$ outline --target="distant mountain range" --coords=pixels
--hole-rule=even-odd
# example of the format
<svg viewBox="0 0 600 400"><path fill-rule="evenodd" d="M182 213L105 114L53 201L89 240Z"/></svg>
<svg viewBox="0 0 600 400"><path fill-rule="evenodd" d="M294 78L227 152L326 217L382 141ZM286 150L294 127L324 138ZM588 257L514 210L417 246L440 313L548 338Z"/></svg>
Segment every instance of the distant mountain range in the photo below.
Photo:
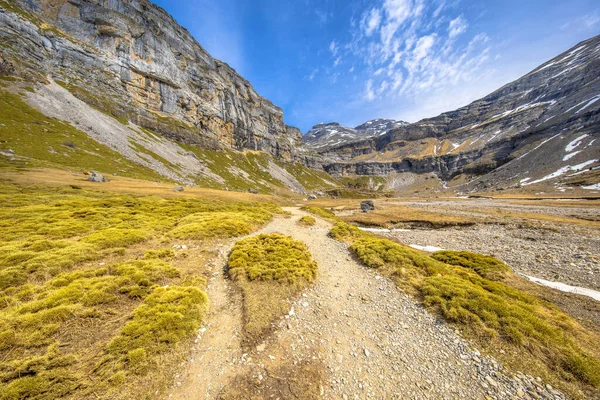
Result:
<svg viewBox="0 0 600 400"><path fill-rule="evenodd" d="M303 138L312 152L319 153L324 170L334 175L387 175L394 172L433 173L461 190L469 191L543 184L552 184L557 191L567 190L562 185L577 184L590 187L599 182L600 152L600 36L596 36L577 45L522 77L485 97L459 109L411 124L402 124L381 134L386 129L370 131L361 138L358 127L353 130L341 129L331 125L318 125Z"/></svg>
<svg viewBox="0 0 600 400"><path fill-rule="evenodd" d="M319 123L303 136L303 142L309 145L309 148L321 151L354 142L380 136L391 130L408 124L407 122L388 119L373 119L353 128L343 126L336 122L326 123Z"/></svg>

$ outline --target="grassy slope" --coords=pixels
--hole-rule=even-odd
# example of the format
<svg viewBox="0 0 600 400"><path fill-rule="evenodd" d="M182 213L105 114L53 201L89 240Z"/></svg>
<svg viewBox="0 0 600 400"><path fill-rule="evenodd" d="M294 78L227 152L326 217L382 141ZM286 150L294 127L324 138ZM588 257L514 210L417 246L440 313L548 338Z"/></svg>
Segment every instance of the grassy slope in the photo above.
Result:
<svg viewBox="0 0 600 400"><path fill-rule="evenodd" d="M178 197L143 196L57 187L33 186L3 182L0 186L0 344L0 399L27 398L140 398L167 387L176 366L185 355L208 307L203 266L219 240L256 229L281 210L275 204ZM229 221L242 221L244 230L231 229ZM172 250L173 244L188 244L188 251ZM209 232L220 232L220 238L207 238Z"/></svg>
<svg viewBox="0 0 600 400"><path fill-rule="evenodd" d="M105 174L117 173L134 178L163 181L168 180L148 168L138 165L126 159L118 153L92 139L86 134L67 123L47 117L25 103L19 95L0 90L0 138L0 151L7 152L11 149L16 156L24 157L27 161L12 164L24 166L55 166L75 168L84 170L96 170ZM8 164L5 158L3 164Z"/></svg>
<svg viewBox="0 0 600 400"><path fill-rule="evenodd" d="M118 153L88 137L85 133L64 122L45 116L25 103L19 95L1 89L0 108L0 138L0 151L7 153L10 149L19 159L10 163L8 157L0 156L0 166L36 166L65 167L83 170L96 170L107 175L117 173L124 176L155 181L170 181L150 169L126 159ZM209 170L222 178L224 182L205 177L192 177L197 185L202 187L240 191L255 189L262 193L282 195L288 197L292 195L284 183L273 177L268 170L269 161L274 162L293 176L308 190L313 190L334 187L338 183L323 171L314 171L300 164L284 163L274 160L272 156L261 152L242 152L226 149L217 151L204 149L197 146L176 143L183 151L191 152L206 164ZM133 142L130 147L139 153L142 157L153 158L170 168L177 168L167 160ZM12 91L16 86L20 90L34 90L23 82L11 82ZM151 138L156 134L146 129L142 129ZM127 124L126 119L120 118L119 123ZM13 81L5 77L3 82Z"/></svg>

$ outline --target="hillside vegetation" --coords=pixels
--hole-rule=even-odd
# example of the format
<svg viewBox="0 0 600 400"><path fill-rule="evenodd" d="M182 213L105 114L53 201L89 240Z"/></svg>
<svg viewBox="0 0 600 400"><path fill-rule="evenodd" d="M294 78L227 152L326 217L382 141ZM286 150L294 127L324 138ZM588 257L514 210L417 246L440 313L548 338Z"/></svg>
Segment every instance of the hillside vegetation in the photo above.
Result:
<svg viewBox="0 0 600 400"><path fill-rule="evenodd" d="M186 353L208 310L204 264L215 241L248 233L263 225L282 210L270 203L255 203L117 194L58 187L24 186L3 182L0 186L0 352L0 399L33 398L39 399L72 398L140 398L165 388L174 373L173 367Z"/></svg>
<svg viewBox="0 0 600 400"><path fill-rule="evenodd" d="M338 187L340 183L323 171L313 170L297 162L284 162L266 153L258 151L237 151L226 147L206 148L171 140L151 130L131 125L126 118L117 118L109 114L100 114L115 127L128 135L126 143L127 151L110 145L110 141L120 144L121 138L113 138L105 143L94 140L92 132L98 127L69 123L66 114L63 120L46 116L27 102L27 95L35 95L37 99L45 97L35 91L39 84L27 82L16 78L0 76L0 136L0 165L15 167L39 167L72 168L84 171L95 170L107 176L115 175L161 182L178 182L200 187L238 191L253 191L285 197L292 197L309 191ZM83 109L98 114L100 110L88 105L80 105ZM80 88L69 85L64 88L77 93ZM43 101L56 101L54 98Z"/></svg>

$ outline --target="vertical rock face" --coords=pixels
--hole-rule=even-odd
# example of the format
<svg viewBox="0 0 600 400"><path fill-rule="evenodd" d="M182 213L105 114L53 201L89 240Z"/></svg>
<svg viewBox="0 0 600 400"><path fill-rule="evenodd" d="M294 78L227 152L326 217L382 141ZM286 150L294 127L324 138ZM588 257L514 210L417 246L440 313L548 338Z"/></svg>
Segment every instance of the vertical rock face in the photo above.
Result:
<svg viewBox="0 0 600 400"><path fill-rule="evenodd" d="M226 64L211 57L194 38L161 8L145 0L15 0L0 3L0 61L8 63L21 75L48 76L65 86L81 99L114 115L126 117L140 125L157 131L168 137L188 143L265 151L288 160L295 157L295 143L300 140L299 131L284 124L282 110L263 97L259 96L249 83Z"/></svg>

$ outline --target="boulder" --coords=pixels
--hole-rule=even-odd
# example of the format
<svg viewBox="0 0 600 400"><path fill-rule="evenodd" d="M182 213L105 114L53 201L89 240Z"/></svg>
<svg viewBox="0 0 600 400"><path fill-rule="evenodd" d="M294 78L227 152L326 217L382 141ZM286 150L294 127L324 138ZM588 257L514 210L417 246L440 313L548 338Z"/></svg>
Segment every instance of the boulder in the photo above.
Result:
<svg viewBox="0 0 600 400"><path fill-rule="evenodd" d="M174 188L171 190L174 192L183 192L184 190L185 189L181 186L178 186Z"/></svg>
<svg viewBox="0 0 600 400"><path fill-rule="evenodd" d="M106 182L106 179L100 174L98 172L92 171L87 181L100 183L102 182Z"/></svg>
<svg viewBox="0 0 600 400"><path fill-rule="evenodd" d="M361 209L363 212L367 212L367 213L375 209L374 202L371 200L361 201Z"/></svg>
<svg viewBox="0 0 600 400"><path fill-rule="evenodd" d="M249 191L248 192L252 194L256 194L260 193L255 189L251 188L247 190Z"/></svg>

